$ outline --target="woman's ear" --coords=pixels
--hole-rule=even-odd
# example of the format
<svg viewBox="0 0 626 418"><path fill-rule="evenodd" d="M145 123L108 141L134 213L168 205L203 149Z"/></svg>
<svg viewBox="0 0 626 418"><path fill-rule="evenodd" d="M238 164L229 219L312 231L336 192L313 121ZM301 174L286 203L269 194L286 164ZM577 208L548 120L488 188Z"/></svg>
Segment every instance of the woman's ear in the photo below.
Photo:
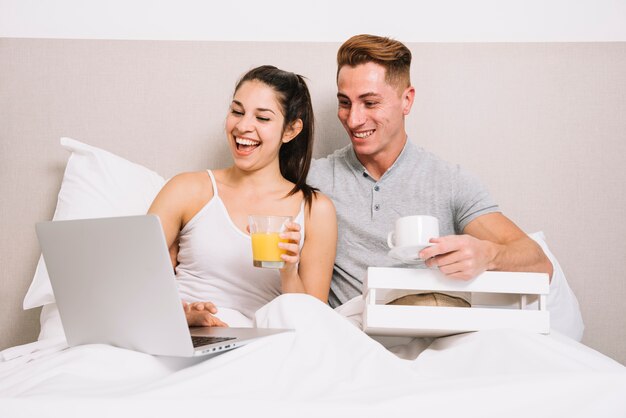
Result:
<svg viewBox="0 0 626 418"><path fill-rule="evenodd" d="M302 131L303 127L303 123L301 119L297 119L288 126L285 130L283 134L282 141L283 143L287 143L291 141L293 139Z"/></svg>

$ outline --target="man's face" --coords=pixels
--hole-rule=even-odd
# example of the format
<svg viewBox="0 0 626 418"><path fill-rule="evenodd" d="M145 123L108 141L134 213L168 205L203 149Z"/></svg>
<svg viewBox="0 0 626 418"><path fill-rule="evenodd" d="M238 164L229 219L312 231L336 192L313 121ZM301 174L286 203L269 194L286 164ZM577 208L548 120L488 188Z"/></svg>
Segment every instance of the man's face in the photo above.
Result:
<svg viewBox="0 0 626 418"><path fill-rule="evenodd" d="M338 117L346 130L349 136L357 156L367 159L373 159L389 155L395 159L404 146L406 135L404 124L404 117L409 113L413 100L415 90L411 87L404 88L388 84L385 78L386 72L385 68L378 64L371 62L354 67L344 66L340 69L338 76Z"/></svg>

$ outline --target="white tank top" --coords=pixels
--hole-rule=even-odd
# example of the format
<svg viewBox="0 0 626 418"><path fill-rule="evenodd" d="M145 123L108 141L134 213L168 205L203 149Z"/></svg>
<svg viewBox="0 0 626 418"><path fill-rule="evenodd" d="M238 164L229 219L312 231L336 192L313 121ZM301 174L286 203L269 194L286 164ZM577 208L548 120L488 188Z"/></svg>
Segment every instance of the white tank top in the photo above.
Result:
<svg viewBox="0 0 626 418"><path fill-rule="evenodd" d="M233 223L219 195L216 182L212 172L207 170L213 186L214 197L184 226L180 233L179 250L177 260L176 275L179 292L182 299L189 302L200 301L211 301L218 307L233 309L240 312L248 318L252 318L255 311L281 294L281 283L278 269L254 268L252 260L251 238ZM301 226L301 234L300 249L304 241L305 226L304 221L304 200L295 221Z"/></svg>

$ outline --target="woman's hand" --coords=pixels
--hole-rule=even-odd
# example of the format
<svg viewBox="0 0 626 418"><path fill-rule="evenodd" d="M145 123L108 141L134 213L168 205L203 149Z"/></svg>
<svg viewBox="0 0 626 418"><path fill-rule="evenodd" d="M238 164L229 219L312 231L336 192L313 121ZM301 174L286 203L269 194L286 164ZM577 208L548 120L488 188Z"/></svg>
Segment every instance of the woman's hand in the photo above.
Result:
<svg viewBox="0 0 626 418"><path fill-rule="evenodd" d="M199 326L222 327L228 327L228 325L213 315L217 313L217 309L213 303L209 302L195 302L189 303L182 300L182 303L186 318L189 326Z"/></svg>
<svg viewBox="0 0 626 418"><path fill-rule="evenodd" d="M281 257L285 262L285 266L280 270L282 274L286 273L289 274L293 272L297 272L297 266L300 260L300 246L301 234L300 232L301 228L299 224L295 222L289 222L285 224L286 230L280 234L280 238L284 240L288 240L288 242L279 242L278 247L287 251L286 253L281 255Z"/></svg>

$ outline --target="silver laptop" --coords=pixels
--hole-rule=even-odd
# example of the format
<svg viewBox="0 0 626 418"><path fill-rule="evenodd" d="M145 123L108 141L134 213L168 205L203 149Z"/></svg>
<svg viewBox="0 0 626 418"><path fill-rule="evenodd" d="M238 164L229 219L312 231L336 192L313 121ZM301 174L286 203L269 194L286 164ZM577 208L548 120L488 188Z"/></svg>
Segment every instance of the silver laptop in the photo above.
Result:
<svg viewBox="0 0 626 418"><path fill-rule="evenodd" d="M103 343L156 355L185 357L218 353L238 347L259 338L292 330L251 328L188 327L176 285L174 273L159 217L152 215L124 217L42 222L36 225L37 234L56 300L67 341L70 346L94 343Z"/></svg>

